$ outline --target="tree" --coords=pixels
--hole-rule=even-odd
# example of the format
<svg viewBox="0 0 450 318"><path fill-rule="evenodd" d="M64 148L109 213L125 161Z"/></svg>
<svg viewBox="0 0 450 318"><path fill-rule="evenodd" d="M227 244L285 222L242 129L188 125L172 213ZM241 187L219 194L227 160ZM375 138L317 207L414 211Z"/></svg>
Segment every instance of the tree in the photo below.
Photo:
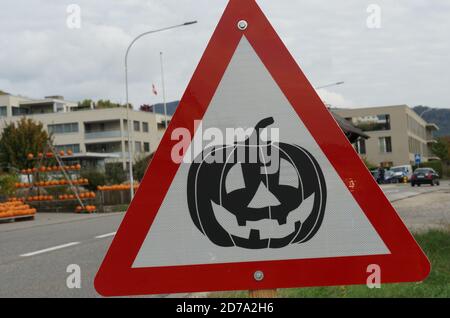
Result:
<svg viewBox="0 0 450 318"><path fill-rule="evenodd" d="M443 161L447 162L449 159L449 144L448 139L444 138L438 138L436 144L435 142L432 146L432 152L437 156Z"/></svg>
<svg viewBox="0 0 450 318"><path fill-rule="evenodd" d="M149 164L151 161L154 155L154 153L153 153L149 155L140 159L141 160L137 160L133 167L133 174L134 178L140 181L142 180Z"/></svg>
<svg viewBox="0 0 450 318"><path fill-rule="evenodd" d="M94 103L91 99L84 99L83 101L79 102L78 103L78 108L81 109L90 109L91 105L95 104Z"/></svg>
<svg viewBox="0 0 450 318"><path fill-rule="evenodd" d="M127 175L123 168L122 164L120 163L107 163L105 166L105 171L106 183L109 184L120 184L127 180Z"/></svg>
<svg viewBox="0 0 450 318"><path fill-rule="evenodd" d="M35 155L43 152L47 144L51 139L48 134L44 129L42 123L33 121L32 119L22 118L16 123L11 123L4 128L0 138L0 165L4 168L12 168L21 169L30 168L34 165L32 161L28 160L27 156L30 152Z"/></svg>

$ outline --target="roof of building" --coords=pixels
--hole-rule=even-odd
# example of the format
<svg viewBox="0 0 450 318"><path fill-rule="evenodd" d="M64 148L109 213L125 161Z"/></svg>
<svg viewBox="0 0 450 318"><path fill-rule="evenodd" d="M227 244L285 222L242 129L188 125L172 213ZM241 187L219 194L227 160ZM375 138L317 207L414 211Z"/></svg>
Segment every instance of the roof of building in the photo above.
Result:
<svg viewBox="0 0 450 318"><path fill-rule="evenodd" d="M352 143L356 142L358 138L362 138L366 139L371 138L366 134L360 129L356 127L351 123L347 120L335 113L335 112L331 111L331 113L347 137L350 141Z"/></svg>

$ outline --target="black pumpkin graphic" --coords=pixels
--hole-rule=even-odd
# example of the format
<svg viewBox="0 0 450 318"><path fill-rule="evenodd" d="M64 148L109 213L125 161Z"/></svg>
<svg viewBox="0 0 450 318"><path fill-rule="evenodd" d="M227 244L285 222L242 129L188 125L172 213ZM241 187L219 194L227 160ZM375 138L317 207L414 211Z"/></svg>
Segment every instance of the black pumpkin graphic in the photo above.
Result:
<svg viewBox="0 0 450 318"><path fill-rule="evenodd" d="M251 249L274 248L280 248L293 244L306 242L314 236L321 226L325 210L327 194L325 180L320 167L315 158L306 150L294 144L267 142L263 145L260 140L260 131L273 124L275 120L271 117L262 120L256 126L252 136L244 142L227 145L206 148L191 165L188 176L187 189L188 205L191 217L196 227L215 244L222 247L229 247L234 246ZM264 147L268 147L265 153L277 150L279 162L277 170L268 172L266 159L262 156L255 161L248 160L251 148L260 150ZM289 218L308 198L311 202L312 208L303 221L292 219L292 227L288 232L284 231L277 233L277 229L286 226ZM242 236L235 233L230 233L218 219L217 212L218 207L231 217L237 226L250 234ZM226 180L231 170L235 169L239 164L242 171L243 181L242 186L227 192ZM296 185L289 185L280 183L280 170L282 166L282 160L284 165L290 165L297 173ZM266 188L276 203L265 206L252 204L257 193L261 187ZM252 227L257 222L275 223L272 227L272 237L261 237L261 230ZM222 162L208 162L208 157L212 156L225 158ZM246 159L243 163L237 157L239 151L246 154Z"/></svg>

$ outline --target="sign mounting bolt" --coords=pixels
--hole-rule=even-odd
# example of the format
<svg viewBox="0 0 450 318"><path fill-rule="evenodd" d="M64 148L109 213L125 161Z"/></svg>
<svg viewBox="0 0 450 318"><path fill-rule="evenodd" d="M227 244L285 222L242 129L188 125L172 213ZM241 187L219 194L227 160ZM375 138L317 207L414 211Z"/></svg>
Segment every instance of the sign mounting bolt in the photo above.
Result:
<svg viewBox="0 0 450 318"><path fill-rule="evenodd" d="M258 270L258 271L255 272L253 276L255 277L253 278L257 281L262 281L264 278L264 274L263 272Z"/></svg>
<svg viewBox="0 0 450 318"><path fill-rule="evenodd" d="M239 30L243 30L242 31L247 29L248 25L248 22L245 20L240 20L237 25Z"/></svg>

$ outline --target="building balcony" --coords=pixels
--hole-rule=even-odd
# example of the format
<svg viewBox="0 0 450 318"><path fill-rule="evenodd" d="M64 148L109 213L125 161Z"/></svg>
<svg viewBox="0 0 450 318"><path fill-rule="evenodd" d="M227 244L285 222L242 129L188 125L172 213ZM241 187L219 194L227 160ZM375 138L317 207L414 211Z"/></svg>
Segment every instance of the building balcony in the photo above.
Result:
<svg viewBox="0 0 450 318"><path fill-rule="evenodd" d="M119 138L123 135L122 134L120 130L113 130L109 131L104 131L90 132L86 132L85 135L85 139L98 139L115 138Z"/></svg>

